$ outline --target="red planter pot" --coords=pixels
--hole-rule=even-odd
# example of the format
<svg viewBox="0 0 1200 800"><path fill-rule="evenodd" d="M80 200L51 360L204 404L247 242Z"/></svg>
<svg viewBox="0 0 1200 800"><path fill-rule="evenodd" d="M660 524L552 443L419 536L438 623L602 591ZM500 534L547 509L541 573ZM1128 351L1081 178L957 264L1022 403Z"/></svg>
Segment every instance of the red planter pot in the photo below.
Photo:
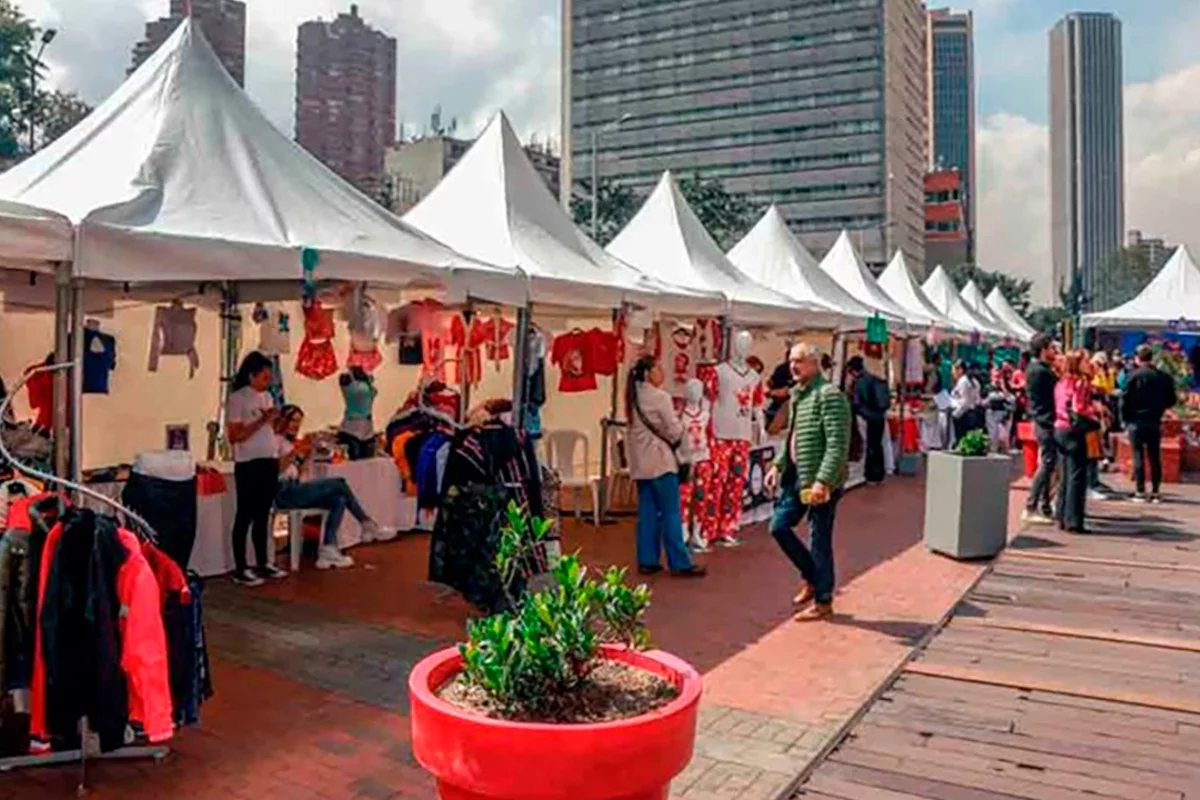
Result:
<svg viewBox="0 0 1200 800"><path fill-rule="evenodd" d="M616 722L580 725L560 725L506 722L472 714L438 698L434 693L461 670L461 654L454 648L438 652L422 660L409 675L412 745L416 760L437 779L440 800L666 800L670 782L691 762L703 679L690 665L664 652L631 653L618 648L604 648L607 657L657 674L679 687L681 695L668 705L648 715Z"/></svg>

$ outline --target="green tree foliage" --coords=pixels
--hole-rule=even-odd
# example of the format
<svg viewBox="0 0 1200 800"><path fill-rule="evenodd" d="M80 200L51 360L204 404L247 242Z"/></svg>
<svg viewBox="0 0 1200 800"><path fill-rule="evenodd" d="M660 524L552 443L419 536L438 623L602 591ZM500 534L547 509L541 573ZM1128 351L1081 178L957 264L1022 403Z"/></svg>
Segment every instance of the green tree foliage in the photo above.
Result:
<svg viewBox="0 0 1200 800"><path fill-rule="evenodd" d="M643 200L633 189L626 185L603 178L598 182L598 208L597 223L598 229L594 238L602 246L607 246L635 215ZM571 201L571 209L574 220L579 227L591 234L591 214L592 194L590 181L583 181L582 194L576 194Z"/></svg>
<svg viewBox="0 0 1200 800"><path fill-rule="evenodd" d="M977 266L968 264L960 264L948 268L948 274L959 287L965 286L969 280L974 280L985 296L998 286L1005 297L1016 311L1024 317L1029 314L1031 305L1030 298L1032 287L1032 281L1015 278L1002 273L985 270Z"/></svg>
<svg viewBox="0 0 1200 800"><path fill-rule="evenodd" d="M45 147L70 130L91 113L92 107L80 98L76 93L55 90L47 92L40 91L35 122L37 126L39 148Z"/></svg>
<svg viewBox="0 0 1200 800"><path fill-rule="evenodd" d="M20 136L26 125L26 114L29 104L33 55L33 44L37 34L33 24L11 0L0 0L0 159L13 159L20 155Z"/></svg>
<svg viewBox="0 0 1200 800"><path fill-rule="evenodd" d="M1139 248L1124 247L1104 264L1095 310L1103 310L1121 305L1137 296L1155 276L1147 253Z"/></svg>
<svg viewBox="0 0 1200 800"><path fill-rule="evenodd" d="M1027 320L1032 327L1039 331L1053 335L1057 333L1061 324L1071 316L1063 306L1037 307L1028 315Z"/></svg>

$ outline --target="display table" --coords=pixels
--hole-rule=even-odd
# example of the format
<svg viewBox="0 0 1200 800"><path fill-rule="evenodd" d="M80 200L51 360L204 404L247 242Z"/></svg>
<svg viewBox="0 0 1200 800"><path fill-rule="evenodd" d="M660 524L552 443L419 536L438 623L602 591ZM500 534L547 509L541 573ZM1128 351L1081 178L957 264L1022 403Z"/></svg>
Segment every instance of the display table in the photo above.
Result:
<svg viewBox="0 0 1200 800"><path fill-rule="evenodd" d="M381 528L403 531L414 530L417 526L416 498L403 494L403 483L393 460L389 458L376 458L339 464L315 463L311 468L312 479L341 478L347 481L364 509ZM343 548L352 547L362 542L361 525L347 512L338 532L338 545Z"/></svg>

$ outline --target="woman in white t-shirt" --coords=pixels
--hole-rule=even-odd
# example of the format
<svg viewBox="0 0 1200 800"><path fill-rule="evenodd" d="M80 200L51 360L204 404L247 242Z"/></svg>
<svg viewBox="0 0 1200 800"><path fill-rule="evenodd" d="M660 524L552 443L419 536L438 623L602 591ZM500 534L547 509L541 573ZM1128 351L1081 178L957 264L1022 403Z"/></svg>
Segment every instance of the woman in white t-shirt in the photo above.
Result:
<svg viewBox="0 0 1200 800"><path fill-rule="evenodd" d="M309 454L298 450L294 443L303 423L304 413L300 407L286 404L280 412L276 438L281 479L275 501L275 507L280 510L323 510L327 513L316 565L318 569L347 568L354 565L354 559L340 551L338 544L338 532L347 510L357 520L362 528L364 543L385 538L379 528L362 507L357 497L344 478L301 480L301 473Z"/></svg>
<svg viewBox="0 0 1200 800"><path fill-rule="evenodd" d="M232 537L235 566L234 581L244 586L259 586L265 578L280 578L287 574L268 561L268 542L271 513L279 483L279 466L276 437L273 426L278 414L268 390L272 381L274 367L271 361L261 353L251 352L243 361L234 379L227 404L226 433L232 447L235 465L236 513L232 531ZM246 563L246 546L248 533L252 538L257 564L256 570L251 570Z"/></svg>

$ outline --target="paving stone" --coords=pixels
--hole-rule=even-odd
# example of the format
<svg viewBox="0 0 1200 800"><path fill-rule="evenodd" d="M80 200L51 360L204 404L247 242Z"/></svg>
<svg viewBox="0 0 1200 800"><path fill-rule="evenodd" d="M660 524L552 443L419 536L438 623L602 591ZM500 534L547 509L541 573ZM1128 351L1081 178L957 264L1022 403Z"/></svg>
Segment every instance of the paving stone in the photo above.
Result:
<svg viewBox="0 0 1200 800"><path fill-rule="evenodd" d="M762 772L756 778L754 782L739 795L738 800L775 800L789 786L796 776L781 773L767 772Z"/></svg>
<svg viewBox="0 0 1200 800"><path fill-rule="evenodd" d="M399 791L369 776L359 778L353 781L350 787L354 797L365 798L372 800L391 800L402 796Z"/></svg>

